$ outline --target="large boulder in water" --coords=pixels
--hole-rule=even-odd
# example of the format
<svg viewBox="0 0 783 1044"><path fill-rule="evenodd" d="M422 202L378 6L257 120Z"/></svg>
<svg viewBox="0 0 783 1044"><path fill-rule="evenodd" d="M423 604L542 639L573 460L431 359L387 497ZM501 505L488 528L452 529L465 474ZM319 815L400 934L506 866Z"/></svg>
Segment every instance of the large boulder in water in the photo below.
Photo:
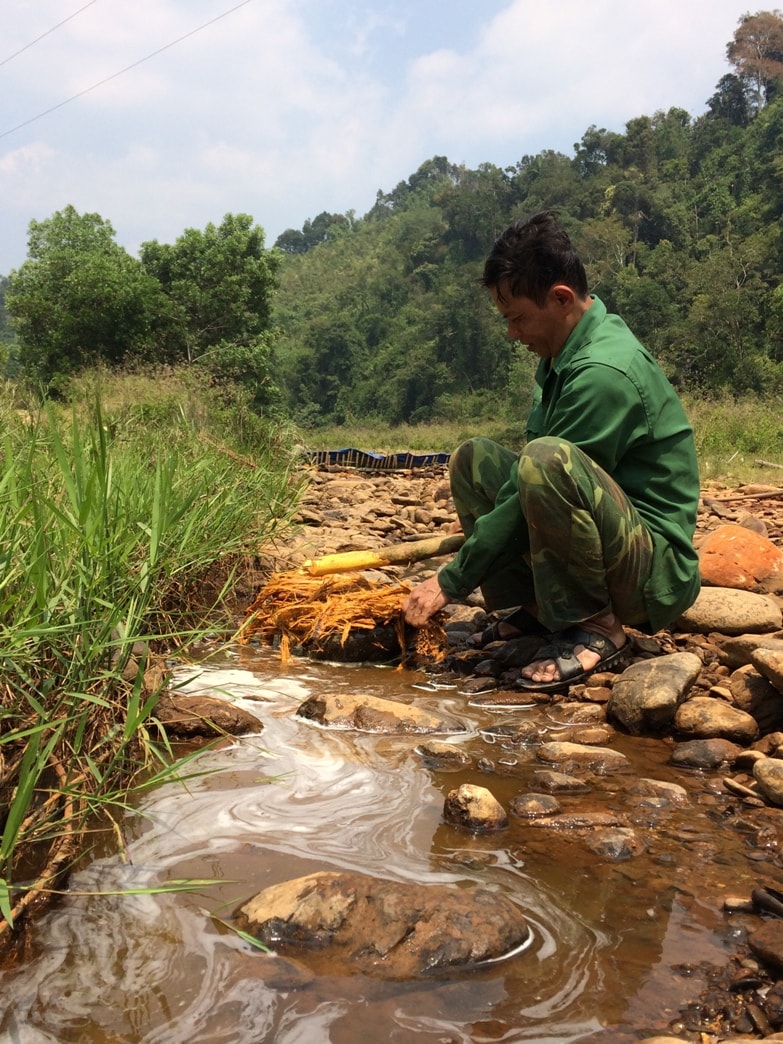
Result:
<svg viewBox="0 0 783 1044"><path fill-rule="evenodd" d="M389 980L410 980L506 957L531 942L531 931L520 909L502 894L479 886L459 887L402 883L349 872L320 872L269 887L244 904L235 915L238 926L281 954L296 957L316 971L334 976L360 973Z"/></svg>
<svg viewBox="0 0 783 1044"><path fill-rule="evenodd" d="M336 694L316 694L304 701L296 711L297 716L327 728L356 730L361 732L399 734L459 733L466 732L466 726L460 722L436 715L416 706L363 694L340 693Z"/></svg>

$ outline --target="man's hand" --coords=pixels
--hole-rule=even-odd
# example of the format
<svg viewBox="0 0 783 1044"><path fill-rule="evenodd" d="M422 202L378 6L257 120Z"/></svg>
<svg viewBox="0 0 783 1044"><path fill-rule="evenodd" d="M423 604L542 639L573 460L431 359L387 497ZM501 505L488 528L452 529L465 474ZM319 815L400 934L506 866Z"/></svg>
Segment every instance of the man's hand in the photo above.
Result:
<svg viewBox="0 0 783 1044"><path fill-rule="evenodd" d="M406 622L412 626L421 626L437 612L448 604L449 600L438 583L437 576L432 577L414 587L403 603L402 607Z"/></svg>

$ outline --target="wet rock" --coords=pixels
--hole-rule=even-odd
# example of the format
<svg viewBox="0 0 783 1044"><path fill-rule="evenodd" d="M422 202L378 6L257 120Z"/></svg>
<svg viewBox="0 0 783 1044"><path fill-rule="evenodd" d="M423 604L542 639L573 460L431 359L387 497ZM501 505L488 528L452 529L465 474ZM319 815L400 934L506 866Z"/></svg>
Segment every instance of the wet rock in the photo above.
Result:
<svg viewBox="0 0 783 1044"><path fill-rule="evenodd" d="M748 935L748 944L752 952L778 975L783 975L783 919L775 919L769 921Z"/></svg>
<svg viewBox="0 0 783 1044"><path fill-rule="evenodd" d="M608 720L619 723L633 735L652 735L666 731L671 726L678 704L702 671L702 661L695 653L682 652L636 663L628 667L614 686L607 708Z"/></svg>
<svg viewBox="0 0 783 1044"><path fill-rule="evenodd" d="M472 674L476 678L489 678L498 679L503 672L504 668L498 661L492 658L488 658L481 661L474 666Z"/></svg>
<svg viewBox="0 0 783 1044"><path fill-rule="evenodd" d="M457 745L431 740L423 743L416 747L416 752L427 764L438 768L455 769L471 765L473 760L469 754Z"/></svg>
<svg viewBox="0 0 783 1044"><path fill-rule="evenodd" d="M716 587L733 588L751 591L783 591L783 551L765 536L748 527L734 524L725 524L706 534L699 547L700 569L703 583Z"/></svg>
<svg viewBox="0 0 783 1044"><path fill-rule="evenodd" d="M779 693L783 694L783 650L767 648L759 648L752 653L751 662L758 672L770 682Z"/></svg>
<svg viewBox="0 0 783 1044"><path fill-rule="evenodd" d="M759 750L748 748L740 753L735 760L733 766L736 771L741 772L751 772L756 761L760 760L769 755Z"/></svg>
<svg viewBox="0 0 783 1044"><path fill-rule="evenodd" d="M766 756L779 758L783 749L783 732L776 731L766 734L753 744L753 750L762 753Z"/></svg>
<svg viewBox="0 0 783 1044"><path fill-rule="evenodd" d="M519 818L526 819L535 819L545 816L551 816L560 812L560 803L550 794L527 793L517 795L510 800L510 811Z"/></svg>
<svg viewBox="0 0 783 1044"><path fill-rule="evenodd" d="M681 1044L689 1038L677 1037L666 1035L658 1035L645 1038L639 1041L639 1044ZM729 1042L724 1042L724 1044L729 1044Z"/></svg>
<svg viewBox="0 0 783 1044"><path fill-rule="evenodd" d="M664 643L658 638L652 636L634 632L629 635L633 655L647 658L660 656L665 654L665 650Z"/></svg>
<svg viewBox="0 0 783 1044"><path fill-rule="evenodd" d="M715 770L730 767L741 752L742 748L726 739L715 738L693 740L677 744L673 751L669 762L675 766L706 770Z"/></svg>
<svg viewBox="0 0 783 1044"><path fill-rule="evenodd" d="M465 784L449 792L444 803L444 819L448 822L478 832L501 830L508 825L508 817L503 807L488 789L471 784Z"/></svg>
<svg viewBox="0 0 783 1044"><path fill-rule="evenodd" d="M769 757L756 762L753 767L753 776L760 791L767 800L776 805L783 806L783 760Z"/></svg>
<svg viewBox="0 0 783 1044"><path fill-rule="evenodd" d="M675 627L681 631L705 634L717 632L727 635L736 635L748 633L767 633L779 630L783 621L781 610L774 600L767 595L721 587L703 587L694 604L676 622Z"/></svg>
<svg viewBox="0 0 783 1044"><path fill-rule="evenodd" d="M760 675L752 664L747 664L733 672L729 680L729 690L732 701L736 707L752 715L757 722L762 733L776 731L783 728L783 698L778 690L764 677Z"/></svg>
<svg viewBox="0 0 783 1044"><path fill-rule="evenodd" d="M568 774L548 769L537 769L530 776L530 786L538 790L566 793L583 793L590 790L590 785L583 780Z"/></svg>
<svg viewBox="0 0 783 1044"><path fill-rule="evenodd" d="M757 649L769 648L783 651L783 640L778 634L743 634L719 640L719 657L721 662L734 669L751 663L752 653Z"/></svg>
<svg viewBox="0 0 783 1044"><path fill-rule="evenodd" d="M719 699L708 696L701 697L697 696L689 699L678 707L674 719L675 730L682 735L694 738L724 738L739 744L746 745L756 739L759 733L758 723L751 715Z"/></svg>
<svg viewBox="0 0 783 1044"><path fill-rule="evenodd" d="M468 706L477 707L503 709L522 709L534 706L536 701L532 700L529 693L511 691L503 689L490 692L472 695L468 702Z"/></svg>
<svg viewBox="0 0 783 1044"><path fill-rule="evenodd" d="M323 968L331 976L361 973L382 979L404 981L504 957L530 941L530 930L520 910L502 894L478 887L454 888L438 885L418 885L377 879L357 873L321 872L267 888L242 906L236 916L237 925L276 950L295 953L302 962Z"/></svg>
<svg viewBox="0 0 783 1044"><path fill-rule="evenodd" d="M583 698L595 704L606 705L611 697L611 690L610 686L592 684L584 686Z"/></svg>
<svg viewBox="0 0 783 1044"><path fill-rule="evenodd" d="M540 741L540 729L535 723L527 721L510 720L497 723L480 730L482 737L491 742L499 741L518 746L531 744Z"/></svg>
<svg viewBox="0 0 783 1044"><path fill-rule="evenodd" d="M613 862L625 861L642 853L645 847L643 842L631 827L618 827L613 829L601 830L589 835L586 839L587 847L597 855Z"/></svg>
<svg viewBox="0 0 783 1044"><path fill-rule="evenodd" d="M491 691L497 688L497 684L495 679L491 677L469 677L462 682L459 690L462 695L473 696Z"/></svg>
<svg viewBox="0 0 783 1044"><path fill-rule="evenodd" d="M603 724L606 719L606 713L603 707L592 704L587 704L575 701L567 701L555 705L550 708L547 715L551 720L562 724L579 725Z"/></svg>
<svg viewBox="0 0 783 1044"><path fill-rule="evenodd" d="M626 822L623 817L609 812L591 811L565 813L551 816L541 821L539 825L559 831L590 831L599 828L612 828L624 826Z"/></svg>
<svg viewBox="0 0 783 1044"><path fill-rule="evenodd" d="M237 950L232 960L232 972L235 979L239 974L262 980L265 986L272 990L288 992L306 987L314 981L315 976L301 962L275 954L259 952L247 953ZM235 1027L226 1030L226 1037L216 1039L230 1039L230 1034Z"/></svg>
<svg viewBox="0 0 783 1044"><path fill-rule="evenodd" d="M576 727L568 730L564 738L568 741L582 745L604 746L611 741L614 734L614 730L606 726L602 727L586 727Z"/></svg>
<svg viewBox="0 0 783 1044"><path fill-rule="evenodd" d="M351 729L362 732L396 734L412 734L442 732L457 733L467 731L462 723L437 716L412 705L365 695L343 693L311 696L298 707L296 714L301 718L330 728Z"/></svg>
<svg viewBox="0 0 783 1044"><path fill-rule="evenodd" d="M336 662L361 663L383 662L397 658L401 655L401 649L398 630L393 624L387 624L372 628L354 629L342 641L340 635L330 635L320 640L314 640L305 645L305 651L312 659Z"/></svg>
<svg viewBox="0 0 783 1044"><path fill-rule="evenodd" d="M169 735L180 738L201 737L213 737L217 735L240 735L262 731L264 725L256 717L226 700L200 695L167 694L159 699L154 714Z"/></svg>
<svg viewBox="0 0 783 1044"><path fill-rule="evenodd" d="M778 981L769 988L764 999L764 1012L771 1025L777 1029L783 1026L783 981Z"/></svg>
<svg viewBox="0 0 783 1044"><path fill-rule="evenodd" d="M643 798L647 796L662 797L669 805L680 807L687 805L689 801L687 790L679 784L650 778L640 778L635 784L630 787L630 792Z"/></svg>
<svg viewBox="0 0 783 1044"><path fill-rule="evenodd" d="M566 742L549 742L542 745L536 754L539 760L553 764L572 765L588 769L599 774L603 774L625 768L629 763L627 758L622 752L604 747L596 747Z"/></svg>

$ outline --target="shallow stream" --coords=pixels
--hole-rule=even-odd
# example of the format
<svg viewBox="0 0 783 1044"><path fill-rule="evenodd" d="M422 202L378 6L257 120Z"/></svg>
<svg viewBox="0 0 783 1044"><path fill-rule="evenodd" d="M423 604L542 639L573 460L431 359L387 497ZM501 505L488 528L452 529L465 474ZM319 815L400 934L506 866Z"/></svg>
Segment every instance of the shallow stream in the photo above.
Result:
<svg viewBox="0 0 783 1044"><path fill-rule="evenodd" d="M736 821L727 826L721 777L676 771L668 763L671 748L665 742L614 736L610 744L630 757L629 769L590 778L590 793L558 796L565 811L605 810L623 814L645 843L642 853L617 863L591 853L579 831L557 831L511 817L509 828L493 834L472 834L442 821L444 797L463 781L488 787L507 809L539 764L534 744L514 745L485 731L508 718L533 720L550 740L564 729L543 706L504 712L474 708L454 689L434 687L423 674L389 668L293 661L283 667L273 650L247 646L176 674L180 685L238 701L264 722L263 732L200 753L185 784L166 783L149 794L120 824L125 851L100 854L71 878L71 892L37 924L35 960L0 975L0 1039L30 1044L73 1042L88 1044L325 1044L495 1042L634 1041L663 1030L700 994L708 964L724 965L742 935L742 921L723 912L723 898L780 878L777 851ZM299 983L283 961L270 961L225 926L240 903L271 884L319 870L348 869L402 881L484 885L502 891L521 906L533 931L533 945L510 959L438 979L403 984L329 974L328 953L314 954L316 975ZM472 753L474 767L452 771L429 767L415 751L421 739L325 730L296 717L295 710L311 693L350 691L402 700L461 719L469 732L448 739ZM681 783L690 793L684 808L643 795L634 786L639 777ZM182 879L212 881L177 894L120 894Z"/></svg>

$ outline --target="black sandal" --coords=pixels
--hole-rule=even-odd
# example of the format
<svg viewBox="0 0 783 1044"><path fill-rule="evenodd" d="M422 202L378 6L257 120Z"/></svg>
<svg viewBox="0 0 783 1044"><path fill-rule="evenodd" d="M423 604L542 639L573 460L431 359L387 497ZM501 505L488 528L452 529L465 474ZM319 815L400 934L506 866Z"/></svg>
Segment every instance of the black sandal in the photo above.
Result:
<svg viewBox="0 0 783 1044"><path fill-rule="evenodd" d="M520 607L505 617L492 623L479 633L468 637L465 642L468 648L481 649L494 642L506 642L524 636L539 635L548 633L545 628L534 615L524 608ZM509 633L508 628L514 629Z"/></svg>
<svg viewBox="0 0 783 1044"><path fill-rule="evenodd" d="M549 643L538 649L534 661L555 660L560 677L550 682L537 682L530 678L522 676L514 686L523 692L559 692L584 681L592 674L618 665L625 660L629 652L629 644L628 640L618 647L605 636L575 626L552 635ZM592 668L585 669L573 651L578 644L602 657Z"/></svg>

